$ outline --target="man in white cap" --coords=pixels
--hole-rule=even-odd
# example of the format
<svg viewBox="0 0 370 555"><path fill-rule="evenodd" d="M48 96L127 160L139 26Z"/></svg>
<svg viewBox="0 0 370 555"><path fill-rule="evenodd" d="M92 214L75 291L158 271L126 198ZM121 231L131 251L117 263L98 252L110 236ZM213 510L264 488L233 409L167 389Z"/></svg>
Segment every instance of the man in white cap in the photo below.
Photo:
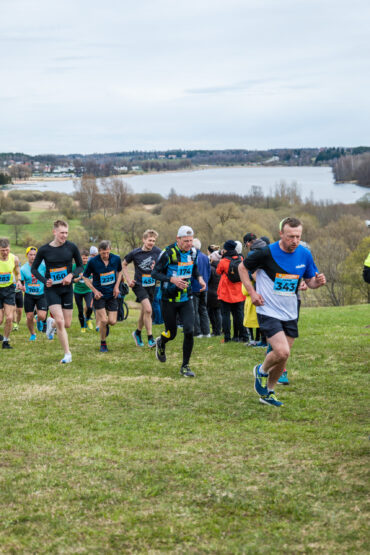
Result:
<svg viewBox="0 0 370 555"><path fill-rule="evenodd" d="M189 366L189 362L193 346L194 314L192 299L191 281L192 277L198 280L201 286L201 291L206 290L206 285L198 270L197 261L197 251L193 246L194 233L191 227L183 225L178 230L176 242L166 247L161 253L152 271L152 277L161 282L162 305L162 313L165 325L165 330L156 340L156 356L161 363L166 361L165 347L167 342L175 339L177 332L177 315L179 315L183 328L184 337L183 346L183 359L180 374L185 377L195 377Z"/></svg>

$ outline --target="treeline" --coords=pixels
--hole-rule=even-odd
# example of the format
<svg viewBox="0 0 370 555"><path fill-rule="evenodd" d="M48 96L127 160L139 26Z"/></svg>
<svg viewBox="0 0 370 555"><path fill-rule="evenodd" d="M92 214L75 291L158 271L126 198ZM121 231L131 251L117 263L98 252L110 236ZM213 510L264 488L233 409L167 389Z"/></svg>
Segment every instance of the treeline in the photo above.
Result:
<svg viewBox="0 0 370 555"><path fill-rule="evenodd" d="M333 173L337 182L355 181L360 185L366 187L370 187L370 152L365 152L360 154L343 156L332 162Z"/></svg>
<svg viewBox="0 0 370 555"><path fill-rule="evenodd" d="M110 239L115 251L123 255L140 244L143 231L148 228L155 228L159 233L159 246L164 246L175 240L178 227L185 223L192 226L203 245L204 252L208 244L214 243L222 245L228 239L242 240L246 232L253 232L258 236L267 235L273 241L279 239L279 222L288 215L299 217L304 225L303 239L310 245L319 269L327 275L327 286L304 294L305 304L336 305L370 302L370 288L362 279L363 263L370 249L370 231L366 226L369 210L369 201L365 199L354 204L337 204L326 202L303 201L295 187L282 184L276 187L274 193L263 199L260 194L241 195L209 194L196 195L191 198L182 196L173 191L167 199L156 193L135 194L120 178L102 179L98 188L95 176L86 176L77 182L74 195L50 192L24 191L10 191L8 198L13 204L12 209L6 208L1 216L2 223L8 226L9 233L19 245L42 244L50 240L50 236L38 237L32 233L32 227L25 218L16 219L23 214L14 210L15 202L29 203L41 200L49 202L49 208L41 217L53 219L61 217L71 222L70 239L78 244L80 248L105 239ZM0 192L0 206L4 206L4 194Z"/></svg>

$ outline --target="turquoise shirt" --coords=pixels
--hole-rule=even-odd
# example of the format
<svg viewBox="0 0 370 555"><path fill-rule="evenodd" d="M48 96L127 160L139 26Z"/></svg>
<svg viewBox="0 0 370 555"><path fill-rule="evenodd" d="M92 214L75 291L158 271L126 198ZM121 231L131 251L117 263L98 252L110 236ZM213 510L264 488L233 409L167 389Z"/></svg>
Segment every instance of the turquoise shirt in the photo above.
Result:
<svg viewBox="0 0 370 555"><path fill-rule="evenodd" d="M25 292L28 294L40 296L44 294L44 284L33 276L31 272L31 266L27 261L21 268L21 279L25 284ZM46 267L44 261L42 261L38 269L39 272L45 277Z"/></svg>

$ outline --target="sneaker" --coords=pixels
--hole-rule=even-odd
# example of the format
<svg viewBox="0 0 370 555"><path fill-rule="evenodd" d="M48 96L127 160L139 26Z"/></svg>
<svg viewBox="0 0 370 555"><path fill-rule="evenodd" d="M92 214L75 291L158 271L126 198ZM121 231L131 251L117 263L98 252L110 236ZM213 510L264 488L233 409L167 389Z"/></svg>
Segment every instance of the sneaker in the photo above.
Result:
<svg viewBox="0 0 370 555"><path fill-rule="evenodd" d="M56 331L56 329L53 325L55 322L53 318L52 317L48 317L47 320L47 325L46 334L48 339L51 340L54 338L54 335Z"/></svg>
<svg viewBox="0 0 370 555"><path fill-rule="evenodd" d="M180 374L185 377L195 377L195 374L193 373L188 365L183 365L180 370Z"/></svg>
<svg viewBox="0 0 370 555"><path fill-rule="evenodd" d="M160 336L155 340L156 342L156 356L157 360L163 363L166 362L165 346L166 345L162 343L161 336Z"/></svg>
<svg viewBox="0 0 370 555"><path fill-rule="evenodd" d="M37 320L37 328L39 332L42 332L44 327L44 322L38 319Z"/></svg>
<svg viewBox="0 0 370 555"><path fill-rule="evenodd" d="M86 322L88 329L93 330L93 324L91 320L92 319L87 319Z"/></svg>
<svg viewBox="0 0 370 555"><path fill-rule="evenodd" d="M97 331L95 332L99 332L100 329L99 326L96 326L95 330Z"/></svg>
<svg viewBox="0 0 370 555"><path fill-rule="evenodd" d="M18 331L19 329L19 327L17 323L14 323L12 329L13 333L14 331Z"/></svg>
<svg viewBox="0 0 370 555"><path fill-rule="evenodd" d="M254 342L253 347L258 347L267 348L268 346L268 344L262 341L257 341L259 342Z"/></svg>
<svg viewBox="0 0 370 555"><path fill-rule="evenodd" d="M2 344L2 348L5 349L12 349L12 348L9 343L9 341L7 341L3 340Z"/></svg>
<svg viewBox="0 0 370 555"><path fill-rule="evenodd" d="M86 333L86 330L84 326L83 329L82 327L80 331L82 332L80 333Z"/></svg>
<svg viewBox="0 0 370 555"><path fill-rule="evenodd" d="M207 335L202 336L206 338L211 338L212 337L211 334L207 334Z"/></svg>
<svg viewBox="0 0 370 555"><path fill-rule="evenodd" d="M198 338L203 338L203 334L199 334L194 337Z"/></svg>
<svg viewBox="0 0 370 555"><path fill-rule="evenodd" d="M72 361L72 357L71 353L66 353L68 354L65 354L63 359L59 362L63 364L71 363Z"/></svg>
<svg viewBox="0 0 370 555"><path fill-rule="evenodd" d="M156 346L156 342L153 338L149 338L151 339L148 339L148 347L150 348L154 348Z"/></svg>
<svg viewBox="0 0 370 555"><path fill-rule="evenodd" d="M285 385L289 385L290 382L289 381L287 373L287 370L284 369L283 373L280 377L277 383L280 384Z"/></svg>
<svg viewBox="0 0 370 555"><path fill-rule="evenodd" d="M132 331L132 336L134 339L136 346L140 347L144 347L144 343L142 339L140 334L138 334L136 330L133 333ZM154 340L153 341L154 343Z"/></svg>
<svg viewBox="0 0 370 555"><path fill-rule="evenodd" d="M260 397L260 402L271 406L278 407L284 406L282 402L278 401L278 400L274 392L275 391L269 391L267 395L263 396Z"/></svg>
<svg viewBox="0 0 370 555"><path fill-rule="evenodd" d="M104 352L102 353L108 352L108 348L106 344L101 344L100 347L100 352Z"/></svg>
<svg viewBox="0 0 370 555"><path fill-rule="evenodd" d="M250 340L249 343L245 344L248 346L249 346L253 347L256 346L257 342L254 340Z"/></svg>
<svg viewBox="0 0 370 555"><path fill-rule="evenodd" d="M30 341L36 341L36 336L35 334L31 334L29 340Z"/></svg>
<svg viewBox="0 0 370 555"><path fill-rule="evenodd" d="M254 388L257 394L261 396L267 396L268 392L267 385L268 374L261 373L260 370L262 364L259 364L254 367L253 372L255 379L255 384Z"/></svg>

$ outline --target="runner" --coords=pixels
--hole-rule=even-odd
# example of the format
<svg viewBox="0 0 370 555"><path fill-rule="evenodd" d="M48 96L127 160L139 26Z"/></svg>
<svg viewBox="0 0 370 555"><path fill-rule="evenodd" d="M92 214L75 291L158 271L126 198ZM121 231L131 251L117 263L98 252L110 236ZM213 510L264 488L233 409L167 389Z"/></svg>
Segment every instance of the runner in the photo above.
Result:
<svg viewBox="0 0 370 555"><path fill-rule="evenodd" d="M118 303L117 298L119 294L119 286L122 276L122 267L121 258L117 255L111 253L111 243L107 240L103 240L99 245L98 249L99 255L90 259L83 273L85 283L92 291L94 295L94 305L99 323L101 343L100 348L100 352L108 352L106 338L109 334L109 325L116 325L117 319Z"/></svg>
<svg viewBox="0 0 370 555"><path fill-rule="evenodd" d="M27 326L30 332L30 341L36 341L36 336L34 326L34 312L36 306L37 314L37 329L42 332L47 313L47 304L44 292L44 284L33 275L32 276L31 268L37 252L37 248L33 246L29 246L26 251L26 255L28 260L21 268L21 273L22 289L25 293L24 300L24 309L26 314ZM46 268L45 263L41 262L39 269L40 273L45 277Z"/></svg>
<svg viewBox="0 0 370 555"><path fill-rule="evenodd" d="M23 307L24 306L23 291L17 286L17 282L15 277L14 276L13 282L15 286L15 306L13 312L13 322L12 331L18 331L19 329L19 325L22 317Z"/></svg>
<svg viewBox="0 0 370 555"><path fill-rule="evenodd" d="M156 344L152 334L152 307L155 290L155 279L151 276L151 272L161 252L161 251L155 244L158 234L154 229L147 229L143 235L143 246L133 250L125 256L122 265L123 274L127 283L132 289L136 296L136 302L141 304L140 313L137 328L132 335L137 346L143 347L144 345L141 334L143 327L145 326L148 338L148 345L150 348L155 347ZM133 262L135 269L134 280L130 279L128 271L128 264Z"/></svg>
<svg viewBox="0 0 370 555"><path fill-rule="evenodd" d="M164 363L166 359L165 349L167 342L175 339L177 332L177 315L180 316L183 327L184 338L183 343L183 359L180 374L185 377L195 377L189 366L189 362L193 346L194 315L191 286L190 282L192 277L197 278L201 286L201 292L207 288L203 278L199 274L197 264L197 252L193 245L193 230L188 226L181 226L178 231L176 243L169 245L161 253L152 272L152 277L161 282L162 302L162 312L166 330L156 340L156 355L158 360Z"/></svg>
<svg viewBox="0 0 370 555"><path fill-rule="evenodd" d="M8 238L0 238L0 326L5 318L4 331L4 336L0 335L0 340L2 340L2 349L11 349L9 339L12 328L13 313L15 305L15 287L21 287L20 279L19 258L10 252L10 244ZM13 283L13 273L16 280L16 284Z"/></svg>
<svg viewBox="0 0 370 555"><path fill-rule="evenodd" d="M87 286L85 283L81 273L81 274L73 279L74 285L74 296L78 311L78 317L80 324L82 333L85 333L87 327L91 330L94 328L91 320L93 297L92 291ZM89 259L89 251L86 249L82 249L81 254L83 265L83 271L86 267ZM74 264L71 271L76 271L76 265ZM86 309L84 314L83 301L85 301Z"/></svg>
<svg viewBox="0 0 370 555"><path fill-rule="evenodd" d="M247 290L256 309L260 326L273 350L268 353L263 363L255 366L254 370L255 382L255 391L260 397L260 402L272 406L279 407L283 405L276 397L274 388L283 372L295 338L299 336L297 322L298 314L297 291L303 277L308 287L314 289L324 285L327 281L322 273L318 273L311 254L309 250L299 245L302 232L302 224L297 218L287 218L283 221L280 233L280 240L259 250L254 251L239 265L239 272L242 282ZM248 270L252 273L256 272L256 289L254 289L249 278Z"/></svg>
<svg viewBox="0 0 370 555"><path fill-rule="evenodd" d="M32 274L46 286L45 291L46 300L50 311L54 319L60 343L64 352L64 356L60 362L63 363L72 363L72 356L69 348L68 335L66 329L71 326L73 309L72 264L73 258L77 266L75 272L75 276L79 274L82 270L83 263L77 246L73 243L67 240L68 234L68 224L62 220L55 220L53 227L54 240L50 243L46 244L39 249L31 268ZM45 276L39 271L39 267L44 259L46 269ZM49 329L51 320L48 319L48 325L47 332L48 338L52 339L53 329Z"/></svg>

